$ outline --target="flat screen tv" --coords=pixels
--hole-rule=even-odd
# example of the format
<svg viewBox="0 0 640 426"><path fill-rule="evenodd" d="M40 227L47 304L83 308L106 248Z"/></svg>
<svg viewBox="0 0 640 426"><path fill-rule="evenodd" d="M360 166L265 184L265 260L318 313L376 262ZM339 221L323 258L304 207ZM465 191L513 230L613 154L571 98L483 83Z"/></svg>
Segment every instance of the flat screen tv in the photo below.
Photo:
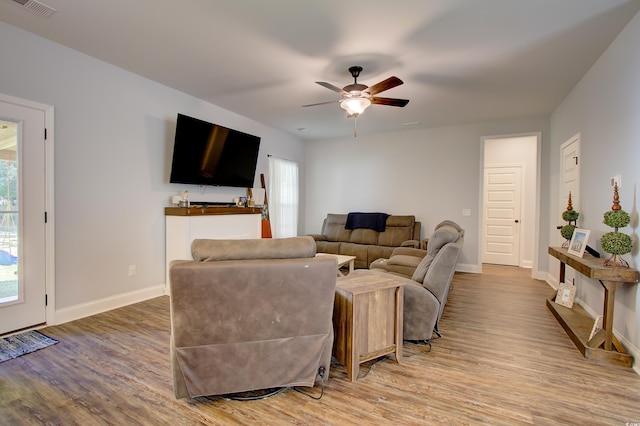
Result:
<svg viewBox="0 0 640 426"><path fill-rule="evenodd" d="M260 141L260 137L255 136L184 115L178 113L170 179L170 183L238 187L253 188Z"/></svg>

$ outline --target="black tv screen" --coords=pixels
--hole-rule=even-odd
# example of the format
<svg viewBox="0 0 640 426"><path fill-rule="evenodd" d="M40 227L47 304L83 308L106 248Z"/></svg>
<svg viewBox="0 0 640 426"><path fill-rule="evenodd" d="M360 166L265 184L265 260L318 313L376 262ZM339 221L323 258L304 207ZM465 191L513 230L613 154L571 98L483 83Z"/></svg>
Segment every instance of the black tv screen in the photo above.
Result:
<svg viewBox="0 0 640 426"><path fill-rule="evenodd" d="M184 115L178 113L170 179L170 183L240 187L248 188L253 187L260 142L260 137L255 136Z"/></svg>

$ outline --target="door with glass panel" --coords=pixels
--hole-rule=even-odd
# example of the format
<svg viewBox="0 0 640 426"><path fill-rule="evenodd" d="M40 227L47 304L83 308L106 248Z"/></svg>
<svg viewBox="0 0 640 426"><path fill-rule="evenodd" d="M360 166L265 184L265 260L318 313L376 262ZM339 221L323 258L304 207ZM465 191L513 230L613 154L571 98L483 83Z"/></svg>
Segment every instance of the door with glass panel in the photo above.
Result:
<svg viewBox="0 0 640 426"><path fill-rule="evenodd" d="M45 116L44 111L0 100L0 334L34 326L46 322L45 242Z"/></svg>

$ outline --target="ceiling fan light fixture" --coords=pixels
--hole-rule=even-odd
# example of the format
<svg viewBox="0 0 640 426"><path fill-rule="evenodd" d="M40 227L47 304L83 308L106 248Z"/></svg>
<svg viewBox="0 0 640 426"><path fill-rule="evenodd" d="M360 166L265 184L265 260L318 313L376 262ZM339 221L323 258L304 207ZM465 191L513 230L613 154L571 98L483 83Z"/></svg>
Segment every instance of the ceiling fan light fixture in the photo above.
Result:
<svg viewBox="0 0 640 426"><path fill-rule="evenodd" d="M346 110L349 115L358 115L365 111L371 104L371 100L367 98L363 97L356 97L352 98L345 99L340 101L340 107Z"/></svg>

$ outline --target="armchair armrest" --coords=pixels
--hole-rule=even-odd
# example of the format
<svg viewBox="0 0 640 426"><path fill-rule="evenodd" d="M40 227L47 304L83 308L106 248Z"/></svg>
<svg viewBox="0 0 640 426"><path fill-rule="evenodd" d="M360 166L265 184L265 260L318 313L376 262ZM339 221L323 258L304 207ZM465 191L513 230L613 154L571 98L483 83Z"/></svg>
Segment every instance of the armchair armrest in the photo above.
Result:
<svg viewBox="0 0 640 426"><path fill-rule="evenodd" d="M398 255L411 256L417 257L421 259L422 258L426 255L426 251L418 248L408 247L396 247L398 248L394 249L390 258L391 258Z"/></svg>
<svg viewBox="0 0 640 426"><path fill-rule="evenodd" d="M417 240L407 240L401 243L401 247L407 247L420 248L420 242Z"/></svg>

